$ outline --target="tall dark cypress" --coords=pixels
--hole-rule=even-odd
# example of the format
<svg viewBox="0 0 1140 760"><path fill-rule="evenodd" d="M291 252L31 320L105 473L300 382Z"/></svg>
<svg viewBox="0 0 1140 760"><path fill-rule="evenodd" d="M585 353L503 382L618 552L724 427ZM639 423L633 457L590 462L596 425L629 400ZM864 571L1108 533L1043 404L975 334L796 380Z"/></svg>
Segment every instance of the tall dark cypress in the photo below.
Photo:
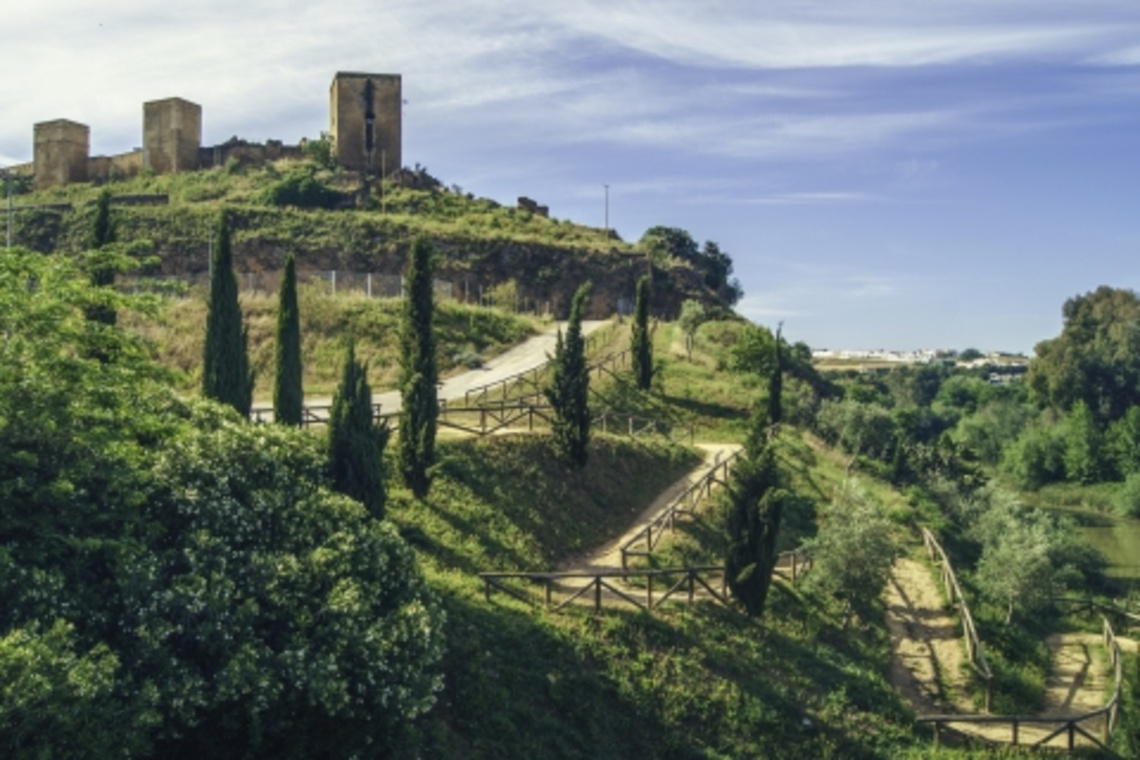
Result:
<svg viewBox="0 0 1140 760"><path fill-rule="evenodd" d="M294 255L289 254L286 260L280 288L277 319L275 352L274 419L280 424L300 426L302 422L303 400L301 342Z"/></svg>
<svg viewBox="0 0 1140 760"><path fill-rule="evenodd" d="M588 405L589 371L585 355L585 342L580 328L591 285L588 281L580 286L573 297L565 339L560 330L557 340L555 354L551 363L551 384L543 391L555 414L552 425L555 448L562 458L576 467L582 467L587 463L591 420Z"/></svg>
<svg viewBox="0 0 1140 760"><path fill-rule="evenodd" d="M214 249L205 342L203 374L204 396L232 406L242 415L248 417L251 408L254 374L250 367L247 350L248 340L243 323L238 297L238 286L233 267L231 235L227 216L224 211L219 218Z"/></svg>
<svg viewBox="0 0 1140 760"><path fill-rule="evenodd" d="M650 283L648 276L642 276L637 283L635 311L631 335L632 368L637 387L642 390L648 390L651 386L653 374L653 364L651 338L649 331Z"/></svg>
<svg viewBox="0 0 1140 760"><path fill-rule="evenodd" d="M783 508L789 497L789 492L783 488L773 446L773 437L781 418L782 372L781 334L778 329L775 339L774 352L769 379L767 404L755 404L749 438L742 459L733 470L728 489L727 549L725 561L727 582L734 595L751 615L760 615L764 607L778 556L777 539L782 519Z"/></svg>
<svg viewBox="0 0 1140 760"><path fill-rule="evenodd" d="M431 485L430 469L435 462L435 442L438 411L436 349L433 325L434 310L433 295L433 250L426 237L420 236L413 242L407 275L400 333L400 366L399 386L402 398L399 432L399 464L403 480L417 498L426 497Z"/></svg>
<svg viewBox="0 0 1140 760"><path fill-rule="evenodd" d="M763 611L778 556L776 541L788 492L781 488L778 469L772 446L768 444L756 457L746 456L733 470L728 489L726 580L735 598L740 601L750 615L760 615Z"/></svg>
<svg viewBox="0 0 1140 760"><path fill-rule="evenodd" d="M385 512L386 493L384 484L382 455L391 434L386 424L377 426L373 419L371 388L367 382L367 367L355 358L354 344L350 343L347 350L341 380L334 397L329 419L328 466L336 490L362 502L376 519L383 519Z"/></svg>
<svg viewBox="0 0 1140 760"><path fill-rule="evenodd" d="M110 208L111 192L105 188L99 194L96 204L96 212L88 242L91 252L90 275L92 286L103 287L114 285L115 268L104 261L101 252L109 245L117 241ZM117 313L112 307L103 305L92 305L86 309L85 314L88 320L110 325L117 324Z"/></svg>

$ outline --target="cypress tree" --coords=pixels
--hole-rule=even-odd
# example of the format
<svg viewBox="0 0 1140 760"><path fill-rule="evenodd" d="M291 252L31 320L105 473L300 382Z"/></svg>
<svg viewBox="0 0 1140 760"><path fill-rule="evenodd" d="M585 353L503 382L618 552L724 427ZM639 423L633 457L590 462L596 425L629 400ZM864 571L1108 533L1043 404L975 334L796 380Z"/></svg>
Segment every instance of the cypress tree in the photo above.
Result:
<svg viewBox="0 0 1140 760"><path fill-rule="evenodd" d="M784 505L789 493L780 487L778 468L771 445L766 445L756 457L747 456L733 471L728 491L729 505L727 523L726 580L733 594L743 605L749 615L760 615L763 611L778 556L776 545Z"/></svg>
<svg viewBox="0 0 1140 760"><path fill-rule="evenodd" d="M104 187L97 199L95 216L88 242L89 247L93 254L90 265L90 275L92 286L103 287L114 285L115 268L104 261L100 252L107 246L117 241L110 209L111 193ZM117 321L117 315L113 307L102 305L91 305L85 311L85 315L88 320L114 326Z"/></svg>
<svg viewBox="0 0 1140 760"><path fill-rule="evenodd" d="M591 420L588 405L589 370L585 356L585 343L581 330L581 323L591 285L587 282L580 286L573 297L565 339L559 330L555 353L551 365L551 385L543 390L555 414L552 425L555 449L564 460L577 467L582 467L587 463Z"/></svg>
<svg viewBox="0 0 1140 760"><path fill-rule="evenodd" d="M277 320L275 353L274 420L281 424L300 426L302 422L303 404L301 342L294 256L290 253L286 260L280 288Z"/></svg>
<svg viewBox="0 0 1140 760"><path fill-rule="evenodd" d="M637 283L635 311L631 334L632 367L636 385L640 390L648 390L651 386L653 373L651 337L649 332L650 282L648 276L642 276Z"/></svg>
<svg viewBox="0 0 1140 760"><path fill-rule="evenodd" d="M391 433L386 424L380 426L374 425L371 388L367 382L367 367L355 357L354 345L350 342L346 354L341 380L334 397L329 419L328 466L336 490L363 503L376 520L384 517L386 496L384 484L382 455Z"/></svg>
<svg viewBox="0 0 1140 760"><path fill-rule="evenodd" d="M781 420L782 360L779 330L774 345L774 355L769 378L767 403L755 405L749 438L743 458L733 471L728 490L726 577L729 587L750 615L760 615L763 611L778 556L776 544L784 506L790 494L783 488L770 434Z"/></svg>
<svg viewBox="0 0 1140 760"><path fill-rule="evenodd" d="M402 399L399 433L399 465L403 480L417 498L426 497L431 485L430 469L435 462L435 443L438 412L436 350L433 328L433 250L426 237L420 236L413 242L407 275L400 334L400 370L399 383Z"/></svg>
<svg viewBox="0 0 1140 760"><path fill-rule="evenodd" d="M238 287L233 265L231 237L227 216L224 211L219 219L214 250L206 330L203 373L203 390L205 396L234 407L243 416L248 417L251 409L254 374L250 367L247 350L248 340L238 300Z"/></svg>

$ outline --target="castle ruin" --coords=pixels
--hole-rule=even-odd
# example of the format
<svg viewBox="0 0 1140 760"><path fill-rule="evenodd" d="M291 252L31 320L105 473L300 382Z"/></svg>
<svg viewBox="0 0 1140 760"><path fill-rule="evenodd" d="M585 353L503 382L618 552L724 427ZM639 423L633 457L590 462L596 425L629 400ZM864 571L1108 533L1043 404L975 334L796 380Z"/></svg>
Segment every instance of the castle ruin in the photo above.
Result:
<svg viewBox="0 0 1140 760"><path fill-rule="evenodd" d="M36 190L82 182L100 183L149 171L158 174L172 174L223 165L231 159L252 165L285 158L300 159L303 155L302 145L291 146L272 139L263 144L247 142L234 137L216 146L202 147L202 106L176 96L143 104L142 148L114 156L90 156L90 127L64 118L35 124L33 162L9 168L14 172L32 174ZM401 169L402 96L400 75L337 72L330 87L330 134L333 145L332 154L339 166L371 176L387 176Z"/></svg>

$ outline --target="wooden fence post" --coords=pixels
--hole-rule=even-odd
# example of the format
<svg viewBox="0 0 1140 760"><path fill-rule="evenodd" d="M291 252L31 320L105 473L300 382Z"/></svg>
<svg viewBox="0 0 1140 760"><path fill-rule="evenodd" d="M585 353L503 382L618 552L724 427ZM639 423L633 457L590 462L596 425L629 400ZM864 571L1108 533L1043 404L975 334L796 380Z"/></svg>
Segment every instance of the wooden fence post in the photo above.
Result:
<svg viewBox="0 0 1140 760"><path fill-rule="evenodd" d="M602 607L602 584L600 576L594 578L595 590L595 612L597 613L601 611Z"/></svg>

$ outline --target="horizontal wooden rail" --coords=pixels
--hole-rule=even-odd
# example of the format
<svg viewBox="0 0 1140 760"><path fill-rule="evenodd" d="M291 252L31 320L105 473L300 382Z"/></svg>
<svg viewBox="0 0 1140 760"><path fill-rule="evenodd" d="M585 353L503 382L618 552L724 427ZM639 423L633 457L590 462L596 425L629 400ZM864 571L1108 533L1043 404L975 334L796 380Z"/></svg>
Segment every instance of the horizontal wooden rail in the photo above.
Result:
<svg viewBox="0 0 1140 760"><path fill-rule="evenodd" d="M647 556L652 553L667 528L673 532L678 514L694 514L698 505L711 496L714 485L726 482L731 465L735 462L743 450L741 448L721 461L719 451L713 467L699 479L690 485L670 503L640 531L624 543L620 548L623 569L628 569L628 560L630 556ZM644 543L645 549L634 548L639 544Z"/></svg>
<svg viewBox="0 0 1140 760"><path fill-rule="evenodd" d="M936 747L941 746L943 728L951 724L997 725L1008 724L1010 728L1010 745L1020 745L1020 727L1027 725L1053 725L1058 727L1029 746L1036 748L1042 747L1059 736L1065 735L1069 752L1075 749L1076 735L1081 735L1101 749L1111 752L1108 743L1118 721L1123 687L1123 669L1120 645L1107 617L1102 616L1104 641L1110 657L1110 663L1114 673L1114 686L1111 695L1104 706L1088 712L1072 716L1048 716L1026 715L1001 716L991 715L933 715L921 716L916 719L918 723L933 724ZM1102 717L1104 721L1102 736L1098 738L1079 724Z"/></svg>
<svg viewBox="0 0 1140 760"><path fill-rule="evenodd" d="M962 591L954 570L944 550L931 531L922 527L922 538L930 558L939 568L944 589L952 605L957 604L962 624L963 638L965 642L970 665L985 683L985 711L990 712L992 705L993 674L986 660L973 617Z"/></svg>
<svg viewBox="0 0 1140 760"><path fill-rule="evenodd" d="M562 610L591 593L594 610L599 613L608 599L652 612L667 600L684 597L689 602L696 601L699 587L712 599L727 606L730 598L724 567L719 564L686 567L634 570L594 570L559 572L485 572L478 575L484 582L485 599L490 602L494 592L499 591L526 603L537 606L541 604L552 611ZM811 565L810 558L797 552L783 552L779 557L775 575L793 582ZM543 601L539 602L525 592L511 587L507 582L515 580L543 586ZM644 580L645 590L616 585L639 579ZM569 596L557 601L553 593L561 589ZM658 583L664 579L664 591ZM585 580L580 586L573 582Z"/></svg>

